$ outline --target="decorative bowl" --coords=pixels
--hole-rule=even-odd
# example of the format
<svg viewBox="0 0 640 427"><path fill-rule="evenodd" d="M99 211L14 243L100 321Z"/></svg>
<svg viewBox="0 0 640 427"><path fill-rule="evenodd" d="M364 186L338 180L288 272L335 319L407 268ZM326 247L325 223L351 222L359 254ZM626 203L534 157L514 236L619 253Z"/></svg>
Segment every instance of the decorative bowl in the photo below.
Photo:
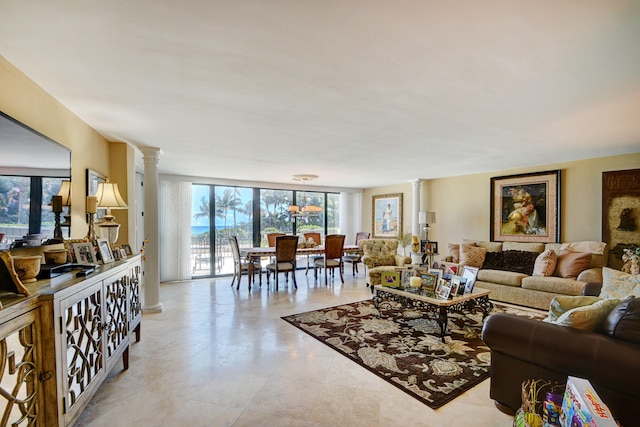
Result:
<svg viewBox="0 0 640 427"><path fill-rule="evenodd" d="M64 249L51 249L43 251L46 264L56 265L65 264L67 261L67 251Z"/></svg>
<svg viewBox="0 0 640 427"><path fill-rule="evenodd" d="M14 267L17 274L20 279L23 283L31 283L36 281L36 278L40 271L42 255L35 255L33 256L17 256L13 257L14 261Z"/></svg>

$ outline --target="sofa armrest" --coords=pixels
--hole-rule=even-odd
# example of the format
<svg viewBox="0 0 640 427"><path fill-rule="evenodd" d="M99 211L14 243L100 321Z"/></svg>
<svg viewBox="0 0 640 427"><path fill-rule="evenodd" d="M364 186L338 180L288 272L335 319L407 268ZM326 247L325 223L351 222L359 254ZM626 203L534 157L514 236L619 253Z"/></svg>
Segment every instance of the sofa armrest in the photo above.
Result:
<svg viewBox="0 0 640 427"><path fill-rule="evenodd" d="M577 280L580 281L589 283L590 282L598 282L602 283L603 279L602 272L602 267L593 267L595 268L590 268L583 271L578 275Z"/></svg>
<svg viewBox="0 0 640 427"><path fill-rule="evenodd" d="M587 283L583 289L582 295L585 296L599 296L602 287L602 283L592 282L591 283Z"/></svg>
<svg viewBox="0 0 640 427"><path fill-rule="evenodd" d="M640 397L640 390L637 386L637 374L629 375L637 372L637 362L640 358L640 345L616 339L603 334L588 332L544 322L501 313L496 313L488 317L483 327L482 338L492 352L496 351L527 363L560 373L589 379L593 383L615 390L625 390L631 395Z"/></svg>

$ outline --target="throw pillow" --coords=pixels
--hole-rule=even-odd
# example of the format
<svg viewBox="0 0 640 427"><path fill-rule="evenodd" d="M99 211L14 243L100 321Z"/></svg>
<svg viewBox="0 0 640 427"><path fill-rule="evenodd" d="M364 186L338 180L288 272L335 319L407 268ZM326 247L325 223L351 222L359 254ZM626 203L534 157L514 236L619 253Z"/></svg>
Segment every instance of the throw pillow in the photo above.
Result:
<svg viewBox="0 0 640 427"><path fill-rule="evenodd" d="M464 244L460 246L460 266L468 266L480 268L482 267L487 251L487 249L469 245Z"/></svg>
<svg viewBox="0 0 640 427"><path fill-rule="evenodd" d="M490 251L486 253L482 268L484 269L497 270L503 270L503 257L502 252L490 252Z"/></svg>
<svg viewBox="0 0 640 427"><path fill-rule="evenodd" d="M632 298L627 299L622 302L612 310L603 323L603 328L605 333L615 338L640 344L640 298Z"/></svg>
<svg viewBox="0 0 640 427"><path fill-rule="evenodd" d="M396 265L396 262L395 255L391 254L387 254L387 255L382 254L376 258L375 262L375 266L392 266Z"/></svg>
<svg viewBox="0 0 640 427"><path fill-rule="evenodd" d="M486 269L515 272L530 275L531 275L533 271L535 262L538 256L538 253L518 250L506 250L508 251L494 252L487 252L481 268Z"/></svg>
<svg viewBox="0 0 640 427"><path fill-rule="evenodd" d="M604 266L602 270L603 279L603 283L600 294L600 298L624 298L632 295L636 297L640 297L640 274L633 275L616 270Z"/></svg>
<svg viewBox="0 0 640 427"><path fill-rule="evenodd" d="M575 278L583 271L587 268L591 260L591 253L574 252L567 250L561 250L558 255L554 276L565 278Z"/></svg>
<svg viewBox="0 0 640 427"><path fill-rule="evenodd" d="M568 296L564 297L555 297L551 300L548 317L545 320L552 323L556 322L559 317L570 310L580 307L591 305L601 300L601 298L594 296Z"/></svg>
<svg viewBox="0 0 640 427"><path fill-rule="evenodd" d="M605 319L614 308L620 303L620 299L603 299L592 304L571 309L563 314L553 323L561 326L570 327L590 332L601 328Z"/></svg>
<svg viewBox="0 0 640 427"><path fill-rule="evenodd" d="M451 262L455 263L459 263L459 250L460 246L459 244L455 244L449 243L448 245L450 254L452 258Z"/></svg>
<svg viewBox="0 0 640 427"><path fill-rule="evenodd" d="M554 250L548 249L537 256L534 266L532 275L535 276L547 277L553 275L557 262L557 256Z"/></svg>

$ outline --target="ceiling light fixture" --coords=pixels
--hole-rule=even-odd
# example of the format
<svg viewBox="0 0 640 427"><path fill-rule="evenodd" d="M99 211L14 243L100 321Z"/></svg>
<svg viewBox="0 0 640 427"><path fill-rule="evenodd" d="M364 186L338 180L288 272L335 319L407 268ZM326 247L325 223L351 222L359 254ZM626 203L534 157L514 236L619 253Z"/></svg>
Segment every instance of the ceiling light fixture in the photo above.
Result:
<svg viewBox="0 0 640 427"><path fill-rule="evenodd" d="M322 207L313 205L307 205L306 189L305 188L306 182L317 179L318 177L317 175L307 174L299 174L291 176L292 180L303 182L303 192L302 202L301 206L294 204L288 207L288 211L293 217L300 218L307 218L316 216L322 211Z"/></svg>

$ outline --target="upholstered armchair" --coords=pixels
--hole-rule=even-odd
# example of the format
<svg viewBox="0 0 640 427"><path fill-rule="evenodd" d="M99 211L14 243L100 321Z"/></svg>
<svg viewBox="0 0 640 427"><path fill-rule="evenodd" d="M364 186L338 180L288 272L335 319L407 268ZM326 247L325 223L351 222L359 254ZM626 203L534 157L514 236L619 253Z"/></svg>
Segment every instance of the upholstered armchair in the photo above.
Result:
<svg viewBox="0 0 640 427"><path fill-rule="evenodd" d="M395 267L400 267L411 263L411 258L407 256L401 255L397 252L399 242L395 239L368 239L360 241L360 245L363 251L362 261L368 269L367 282L369 286L381 285L381 275L383 271L395 271Z"/></svg>

